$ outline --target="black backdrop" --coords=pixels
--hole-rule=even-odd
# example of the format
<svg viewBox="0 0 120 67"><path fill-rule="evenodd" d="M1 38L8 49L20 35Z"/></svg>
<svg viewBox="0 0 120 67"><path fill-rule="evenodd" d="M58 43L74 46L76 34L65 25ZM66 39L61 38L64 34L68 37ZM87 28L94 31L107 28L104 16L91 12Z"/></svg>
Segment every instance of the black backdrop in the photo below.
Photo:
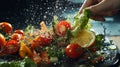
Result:
<svg viewBox="0 0 120 67"><path fill-rule="evenodd" d="M75 4L71 2L68 0L0 0L0 22L4 21L8 21L9 22L13 25L14 29L19 28L23 29L25 27L29 24L34 24L32 25L38 26L40 21L44 21L49 24L51 21L54 15L58 15L58 13L63 11L66 7L75 8L80 8L81 4Z"/></svg>
<svg viewBox="0 0 120 67"><path fill-rule="evenodd" d="M54 8L51 8L55 6L55 4L56 0L1 0L0 3L0 22L5 21L9 22L13 25L14 29L16 28L20 28L22 29L28 25L28 24L32 24L37 25L40 21L45 20L47 21L48 20L52 19ZM49 18L44 18L44 16L45 15ZM49 7L51 7L50 9L46 9ZM47 15L49 14L47 13L53 13L51 14ZM45 13L46 11L46 15Z"/></svg>

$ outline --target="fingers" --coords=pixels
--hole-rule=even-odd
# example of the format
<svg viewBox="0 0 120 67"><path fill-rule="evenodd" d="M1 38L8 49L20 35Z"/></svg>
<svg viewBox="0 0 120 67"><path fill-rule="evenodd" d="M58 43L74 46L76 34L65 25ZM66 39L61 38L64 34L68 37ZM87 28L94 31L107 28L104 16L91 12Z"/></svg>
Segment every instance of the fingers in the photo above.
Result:
<svg viewBox="0 0 120 67"><path fill-rule="evenodd" d="M89 7L86 9L90 9L92 13L92 14L96 14L102 12L108 11L109 9L109 11L112 10L113 10L113 3L111 2L108 1L110 0L102 0L102 1L95 5ZM111 13L110 12L110 14L111 14Z"/></svg>
<svg viewBox="0 0 120 67"><path fill-rule="evenodd" d="M105 18L103 17L107 16L111 16L117 13L118 10L114 10L114 5L113 4L114 0L110 0L112 1L110 3L109 0L85 0L81 8L80 9L79 13L81 14L83 9L90 9L92 17L91 18L95 20L101 21L105 21Z"/></svg>
<svg viewBox="0 0 120 67"><path fill-rule="evenodd" d="M97 15L106 16L111 16L117 13L119 11L117 10L114 10L110 11L101 12Z"/></svg>
<svg viewBox="0 0 120 67"><path fill-rule="evenodd" d="M107 16L111 16L117 13L119 11L116 10L112 10L114 11L109 11L100 13L91 17L91 19L99 21L105 21L105 18L103 17Z"/></svg>
<svg viewBox="0 0 120 67"><path fill-rule="evenodd" d="M104 6L104 1L99 2L101 3L96 4L86 8L86 9L90 9L90 11L91 11L93 15L98 13L102 11Z"/></svg>
<svg viewBox="0 0 120 67"><path fill-rule="evenodd" d="M94 16L90 18L97 21L105 21L105 18L102 16Z"/></svg>
<svg viewBox="0 0 120 67"><path fill-rule="evenodd" d="M95 0L85 0L79 11L80 15L81 14L83 9L90 6L97 1Z"/></svg>

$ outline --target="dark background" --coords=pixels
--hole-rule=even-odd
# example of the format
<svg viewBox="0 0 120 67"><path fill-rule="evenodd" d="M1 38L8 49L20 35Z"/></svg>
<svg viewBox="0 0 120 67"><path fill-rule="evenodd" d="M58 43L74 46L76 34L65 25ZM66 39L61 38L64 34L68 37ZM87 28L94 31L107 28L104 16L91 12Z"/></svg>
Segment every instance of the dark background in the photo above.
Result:
<svg viewBox="0 0 120 67"><path fill-rule="evenodd" d="M47 23L45 24L49 24L51 22L54 15L58 15L59 17L61 11L62 12L66 7L75 8L80 8L81 4L79 3L80 4L75 4L67 0L0 0L0 22L5 21L9 22L13 25L14 29L18 29L19 28L23 29L29 24L31 24L37 27L39 26L39 22L44 21Z"/></svg>
<svg viewBox="0 0 120 67"><path fill-rule="evenodd" d="M55 0L1 0L0 3L0 21L3 22L1 21L6 21L11 23L13 25L14 29L17 28L21 28L21 29L25 27L29 24L37 25L40 21L45 20L47 21L49 19L44 18L46 19L42 18L45 16L44 15L50 16L47 18L51 19L52 18L52 14L50 15L48 15L48 13L52 13L54 9L52 8L48 10L47 7L51 7L55 6ZM44 13L47 11L47 14ZM48 1L50 2L47 2Z"/></svg>

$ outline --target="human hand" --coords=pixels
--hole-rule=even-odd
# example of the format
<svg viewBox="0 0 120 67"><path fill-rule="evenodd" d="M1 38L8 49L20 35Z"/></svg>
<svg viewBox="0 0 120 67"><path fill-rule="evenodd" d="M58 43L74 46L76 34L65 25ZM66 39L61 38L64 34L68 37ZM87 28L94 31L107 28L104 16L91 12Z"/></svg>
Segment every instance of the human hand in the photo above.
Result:
<svg viewBox="0 0 120 67"><path fill-rule="evenodd" d="M120 1L118 0L85 0L81 8L80 9L79 13L82 13L82 10L85 9L90 9L92 17L91 15L91 19L99 21L105 21L105 18L103 17L107 16L111 16L117 12L118 10L119 8L120 10Z"/></svg>

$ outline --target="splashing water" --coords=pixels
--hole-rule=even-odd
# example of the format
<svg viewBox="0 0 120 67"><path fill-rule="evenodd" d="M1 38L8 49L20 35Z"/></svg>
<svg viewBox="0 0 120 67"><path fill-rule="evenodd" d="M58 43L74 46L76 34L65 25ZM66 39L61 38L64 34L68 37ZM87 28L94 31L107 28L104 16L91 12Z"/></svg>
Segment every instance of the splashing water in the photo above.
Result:
<svg viewBox="0 0 120 67"><path fill-rule="evenodd" d="M12 8L10 6L8 11L3 12L3 15L0 10L0 21L7 21L11 23L13 25L14 29L24 29L28 24L32 24L33 25L37 28L39 27L39 23L42 21L45 21L48 26L50 24L52 20L54 15L57 15L58 16L58 20L62 20L68 18L69 16L71 23L73 22L73 18L76 13L77 12L78 12L80 7L81 7L83 0L17 0L11 4L14 4L14 8ZM111 23L105 23L104 24L107 29L106 32L107 35L119 35L120 32L119 25L120 27L119 23L113 23L112 24L112 26ZM92 20L93 23L91 24L94 25L93 28L94 29L98 32L103 33L103 28L100 24L100 23L95 22L95 24ZM113 21L112 22L115 20L114 19L109 22ZM113 27L111 29L110 25L111 26ZM111 31L114 29L114 32ZM100 27L97 27L98 26ZM10 9L11 8L11 10Z"/></svg>
<svg viewBox="0 0 120 67"><path fill-rule="evenodd" d="M59 19L60 20L65 19L69 16L67 15L71 16L72 19L73 17L74 14L76 14L74 13L78 11L81 5L82 4L75 4L72 2L68 0L23 0L25 1L19 0L15 0L17 1L12 4L15 4L14 7L15 8L5 12L7 12L7 15L3 16L0 16L1 20L2 19L1 21L7 21L11 23L13 25L14 29L21 29L19 28L23 29L29 24L31 24L35 26L37 28L39 27L39 23L42 21L45 21L48 26L50 24L52 20L54 15L57 15Z"/></svg>

